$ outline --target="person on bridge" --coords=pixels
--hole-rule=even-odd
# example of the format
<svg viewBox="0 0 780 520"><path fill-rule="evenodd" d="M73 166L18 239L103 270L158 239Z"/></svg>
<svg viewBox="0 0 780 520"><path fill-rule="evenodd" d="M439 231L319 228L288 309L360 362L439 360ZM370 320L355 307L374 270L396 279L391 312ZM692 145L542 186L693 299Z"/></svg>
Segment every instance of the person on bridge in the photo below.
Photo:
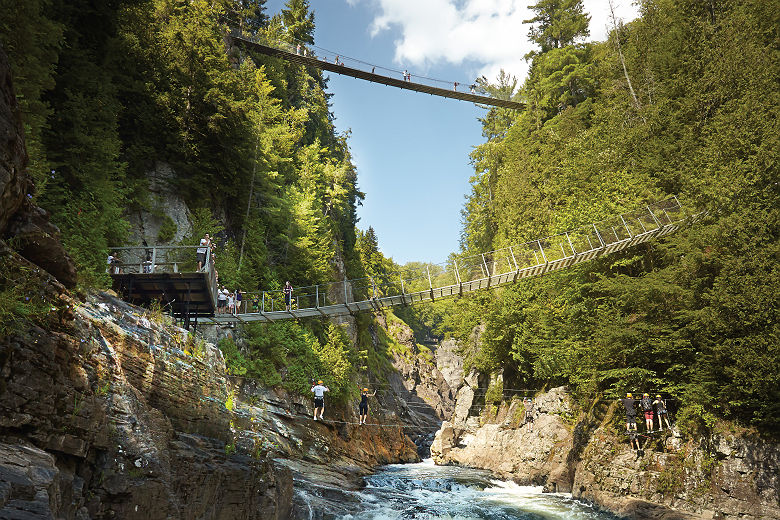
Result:
<svg viewBox="0 0 780 520"><path fill-rule="evenodd" d="M301 45L299 44L297 44L296 50L296 54L299 55L301 54Z"/></svg>
<svg viewBox="0 0 780 520"><path fill-rule="evenodd" d="M225 313L227 305L227 294L228 292L224 285L219 289L218 294L217 309L217 313Z"/></svg>
<svg viewBox="0 0 780 520"><path fill-rule="evenodd" d="M626 398L621 400L626 412L626 419L627 431L637 431L636 418L636 401L633 397L631 393L627 393Z"/></svg>
<svg viewBox="0 0 780 520"><path fill-rule="evenodd" d="M228 313L233 314L235 314L235 293L231 291L227 291L227 303Z"/></svg>
<svg viewBox="0 0 780 520"><path fill-rule="evenodd" d="M318 420L318 410L319 412L319 420L323 420L324 408L324 393L329 392L329 388L323 385L323 381L319 380L316 385L311 386L311 392L314 393L314 421Z"/></svg>
<svg viewBox="0 0 780 520"><path fill-rule="evenodd" d="M369 408L368 403L368 397L374 397L376 394L376 389L372 394L368 394L368 388L363 388L361 392L361 400L359 404L359 425L362 425L366 423Z"/></svg>
<svg viewBox="0 0 780 520"><path fill-rule="evenodd" d="M199 247L196 250L198 265L198 272L202 272L206 265L207 251L210 246L210 242L209 235L205 233L204 237L200 241Z"/></svg>
<svg viewBox="0 0 780 520"><path fill-rule="evenodd" d="M660 395L656 395L655 401L653 401L653 405L655 406L656 414L658 418L659 430L663 431L663 421L665 421L668 429L672 428L671 427L668 419L668 415L666 406L665 401Z"/></svg>
<svg viewBox="0 0 780 520"><path fill-rule="evenodd" d="M535 415L533 401L531 398L527 397L523 399L524 410L524 419L523 424L529 424L529 431L533 433L533 424Z"/></svg>
<svg viewBox="0 0 780 520"><path fill-rule="evenodd" d="M108 255L107 260L108 270L109 274L120 274L121 270L119 266L121 263L115 251Z"/></svg>
<svg viewBox="0 0 780 520"><path fill-rule="evenodd" d="M646 428L647 432L653 431L654 415L653 410L653 406L652 401L648 393L644 393L642 398L640 402L642 409L644 413Z"/></svg>
<svg viewBox="0 0 780 520"><path fill-rule="evenodd" d="M291 312L291 299L293 291L293 287L289 281L286 281L283 291L285 301L286 311Z"/></svg>
<svg viewBox="0 0 780 520"><path fill-rule="evenodd" d="M636 449L639 454L641 454L642 450L638 436L639 436L638 432L634 431L629 432L629 437L630 445L632 449Z"/></svg>

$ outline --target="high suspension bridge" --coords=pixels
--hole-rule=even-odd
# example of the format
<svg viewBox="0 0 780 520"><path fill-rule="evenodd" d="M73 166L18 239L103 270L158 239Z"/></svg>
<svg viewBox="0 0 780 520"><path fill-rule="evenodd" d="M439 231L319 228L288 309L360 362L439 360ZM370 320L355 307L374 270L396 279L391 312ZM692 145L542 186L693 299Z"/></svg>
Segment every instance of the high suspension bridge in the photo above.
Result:
<svg viewBox="0 0 780 520"><path fill-rule="evenodd" d="M408 73L375 65L317 47L298 44L294 46L283 42L272 41L257 35L249 35L235 28L230 33L235 43L251 50L270 56L278 57L292 62L376 83L438 96L505 108L519 110L525 107L523 103L486 95L476 90L476 85L468 85L453 81L446 81ZM378 68L380 73L375 72Z"/></svg>
<svg viewBox="0 0 780 520"><path fill-rule="evenodd" d="M129 301L142 304L158 301L189 324L191 318L199 318L212 323L249 322L271 322L298 318L343 316L432 301L517 282L521 279L540 276L640 244L676 231L683 225L693 223L701 214L687 214L675 196L665 200L570 231L481 254L468 256L454 256L446 263L407 268L375 278L370 277L295 288L288 309L282 289L245 294L239 308L233 313L217 314L215 269L209 256L202 270L194 269L195 247L132 247L115 249L122 260L119 273L112 273L115 289Z"/></svg>

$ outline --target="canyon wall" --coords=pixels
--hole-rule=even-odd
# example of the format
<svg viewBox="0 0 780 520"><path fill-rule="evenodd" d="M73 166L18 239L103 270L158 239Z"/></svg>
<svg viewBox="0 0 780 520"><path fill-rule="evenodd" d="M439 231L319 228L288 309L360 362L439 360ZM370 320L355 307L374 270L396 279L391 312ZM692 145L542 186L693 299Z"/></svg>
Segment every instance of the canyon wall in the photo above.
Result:
<svg viewBox="0 0 780 520"><path fill-rule="evenodd" d="M541 485L549 492L571 492L574 497L585 499L627 519L747 519L751 520L780 519L780 445L725 423L717 426L713 434L686 439L677 428L641 437L643 451L632 450L622 430L624 425L621 406L616 402L599 401L584 411L573 402L565 388L556 388L533 395L533 406L528 410L520 397L494 404L489 397L489 385L502 383L500 374L491 379L471 372L458 388L454 414L437 433L430 451L436 464L456 464L485 469L524 485Z"/></svg>

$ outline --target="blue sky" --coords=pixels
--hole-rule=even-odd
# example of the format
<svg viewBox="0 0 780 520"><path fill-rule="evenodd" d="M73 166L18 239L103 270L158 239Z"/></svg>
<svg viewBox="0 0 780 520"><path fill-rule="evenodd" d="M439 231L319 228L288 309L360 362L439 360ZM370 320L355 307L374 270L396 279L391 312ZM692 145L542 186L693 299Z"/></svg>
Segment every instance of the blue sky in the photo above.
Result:
<svg viewBox="0 0 780 520"><path fill-rule="evenodd" d="M388 87L330 73L328 87L337 130L341 132L351 129L350 147L358 170L358 184L366 196L358 212L360 229L374 227L382 252L401 264L411 261L442 262L458 248L461 226L461 209L470 190L469 179L474 172L468 154L483 141L479 119L486 112L470 103ZM345 56L421 75L469 84L482 73L493 81L501 67L523 80L527 67L522 56L532 48L527 40L528 26L521 21L531 17L526 8L533 0L309 0L315 14L315 45ZM603 40L608 20L608 0L584 0L585 8L591 15L591 39ZM615 0L616 15L626 21L634 19L637 9L627 0ZM285 0L267 0L268 15L280 12Z"/></svg>

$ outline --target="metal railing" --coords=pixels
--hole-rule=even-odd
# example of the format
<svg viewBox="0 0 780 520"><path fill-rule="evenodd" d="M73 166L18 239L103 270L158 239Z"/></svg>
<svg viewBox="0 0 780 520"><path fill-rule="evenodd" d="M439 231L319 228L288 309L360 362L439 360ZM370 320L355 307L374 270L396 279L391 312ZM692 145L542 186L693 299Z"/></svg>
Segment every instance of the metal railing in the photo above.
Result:
<svg viewBox="0 0 780 520"><path fill-rule="evenodd" d="M681 223L692 216L686 215L676 196L654 204L570 231L476 255L454 256L445 263L407 266L398 271L385 274L380 277L369 277L293 288L289 308L282 289L278 289L242 294L243 299L233 316L225 315L216 317L213 321L268 321L322 315L340 315L398 305L405 305L452 296L513 282L520 278L540 275L620 250L675 231Z"/></svg>

